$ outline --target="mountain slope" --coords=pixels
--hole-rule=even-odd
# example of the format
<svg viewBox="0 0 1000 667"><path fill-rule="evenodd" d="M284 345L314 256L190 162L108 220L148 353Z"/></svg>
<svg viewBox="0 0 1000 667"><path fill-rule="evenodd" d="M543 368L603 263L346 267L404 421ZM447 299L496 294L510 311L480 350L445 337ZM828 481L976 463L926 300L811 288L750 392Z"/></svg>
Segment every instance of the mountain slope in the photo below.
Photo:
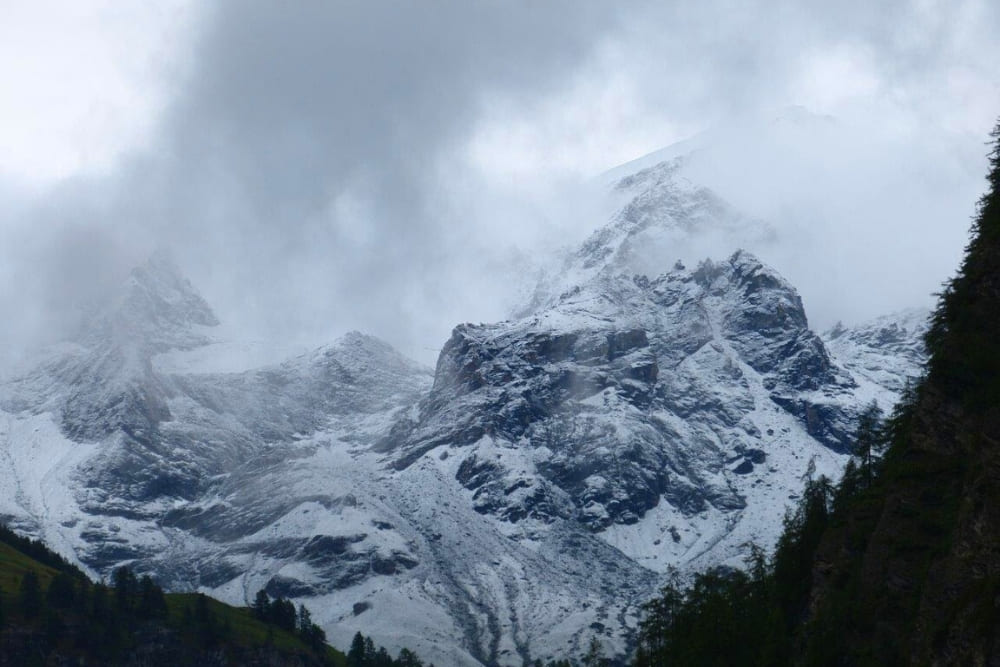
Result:
<svg viewBox="0 0 1000 667"><path fill-rule="evenodd" d="M654 280L606 273L562 296L557 304L530 317L492 325L458 326L442 352L432 389L415 420L400 422L383 444L401 470L442 447L461 459L454 476L471 494L476 511L531 530L565 520L584 525L648 567L690 566L697 562L737 562L747 541L770 544L778 532L772 509L797 493L808 467L833 474L841 464L836 452L845 450L862 402L892 393L862 377L862 386L830 359L821 340L809 330L796 291L757 259L740 251L723 263L705 262L692 272L679 268Z"/></svg>
<svg viewBox="0 0 1000 667"><path fill-rule="evenodd" d="M190 588L218 575L200 574L176 549L207 554L239 536L251 534L301 500L252 484L265 470L298 463L317 443L297 444L304 436L321 430L342 449L363 446L387 431L395 411L407 408L431 381L428 372L374 338L352 333L335 344L276 366L239 373L176 373L156 361L166 351L175 356L211 340L212 312L170 265L158 258L136 270L112 304L93 316L76 341L51 350L47 358L4 386L0 398L0 450L8 465L0 513L98 573L135 559L157 569L161 579ZM325 489L314 496L336 505L337 490Z"/></svg>
<svg viewBox="0 0 1000 667"><path fill-rule="evenodd" d="M823 340L831 354L850 372L897 394L903 391L908 380L914 380L922 374L927 355L924 340L929 324L931 312L921 309L909 309L854 326L847 327L840 323L823 334Z"/></svg>

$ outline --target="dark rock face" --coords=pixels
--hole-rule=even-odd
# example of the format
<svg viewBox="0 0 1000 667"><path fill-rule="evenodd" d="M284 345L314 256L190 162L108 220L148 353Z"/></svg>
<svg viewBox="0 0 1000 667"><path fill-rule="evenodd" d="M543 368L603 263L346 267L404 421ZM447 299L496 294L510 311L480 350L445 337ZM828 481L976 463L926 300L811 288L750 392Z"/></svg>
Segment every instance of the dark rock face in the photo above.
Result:
<svg viewBox="0 0 1000 667"><path fill-rule="evenodd" d="M848 454L851 450L856 423L854 410L845 410L843 405L831 402L819 402L806 398L775 394L770 397L778 406L800 419L809 435L835 451Z"/></svg>
<svg viewBox="0 0 1000 667"><path fill-rule="evenodd" d="M830 447L844 448L852 416L841 403L854 382L833 364L821 340L809 330L799 295L784 280L749 254L740 252L721 263L706 262L693 271L679 269L655 279L605 275L563 296L555 306L518 321L456 328L440 354L434 385L416 420L400 423L380 446L394 453L397 468L404 469L438 446L470 447L484 439L531 451L533 470L510 470L494 457L472 452L464 458L455 478L472 493L475 509L514 522L529 517L545 521L571 517L596 530L637 521L664 498L691 514L712 507L730 512L745 507L745 499L730 487L707 482L705 473L723 468L726 449L758 442L760 430L747 416L758 410L762 395L800 421L810 435ZM749 473L755 464L749 459L733 473Z"/></svg>

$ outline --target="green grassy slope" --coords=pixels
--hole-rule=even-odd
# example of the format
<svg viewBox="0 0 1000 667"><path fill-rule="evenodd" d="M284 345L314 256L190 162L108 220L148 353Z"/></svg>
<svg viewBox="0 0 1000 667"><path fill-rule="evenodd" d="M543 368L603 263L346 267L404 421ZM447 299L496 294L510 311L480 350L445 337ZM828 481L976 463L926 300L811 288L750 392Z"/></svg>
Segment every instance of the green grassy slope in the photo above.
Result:
<svg viewBox="0 0 1000 667"><path fill-rule="evenodd" d="M93 584L79 571L36 543L30 543L3 529L0 540L0 550L0 664L119 664L129 662L141 654L143 664L217 664L220 655L227 665L279 665L344 667L345 655L330 646L318 652L293 633L257 619L250 609L233 607L197 594L165 594L166 611L151 616L142 614L138 594L122 608L114 589ZM26 611L22 589L26 574L30 572L36 575L39 605L36 612ZM61 575L63 581L71 581L71 600L59 602L49 595L50 585ZM25 546L51 564L44 564L18 548ZM204 619L216 630L206 634ZM103 604L95 600L103 596Z"/></svg>

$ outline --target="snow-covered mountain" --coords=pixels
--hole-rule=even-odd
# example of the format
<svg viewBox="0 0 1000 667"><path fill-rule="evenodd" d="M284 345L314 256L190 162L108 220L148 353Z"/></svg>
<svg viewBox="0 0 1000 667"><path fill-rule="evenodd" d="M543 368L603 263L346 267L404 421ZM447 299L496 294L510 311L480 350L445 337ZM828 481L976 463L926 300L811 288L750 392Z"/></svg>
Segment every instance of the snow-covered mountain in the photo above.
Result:
<svg viewBox="0 0 1000 667"><path fill-rule="evenodd" d="M233 535L249 530L261 520L242 511L230 512L224 502L201 508L206 498L226 498L228 481L272 459L285 460L302 434L321 430L349 434L350 442L363 446L377 439L392 420L393 411L403 409L420 395L430 381L428 371L400 356L387 345L366 335L351 334L333 345L276 366L232 374L174 374L157 369L157 354L187 350L208 343L215 319L207 305L169 264L157 259L134 271L121 293L108 308L94 315L79 340L53 349L47 359L3 387L6 451L12 474L3 478L16 492L3 495L5 513L17 524L36 529L54 544L70 544L81 561L99 573L126 559L162 558L167 528L192 524L191 514L199 514L199 530L216 523ZM58 516L53 516L52 502L59 501Z"/></svg>
<svg viewBox="0 0 1000 667"><path fill-rule="evenodd" d="M822 335L829 350L840 360L844 367L857 376L865 378L894 393L903 391L907 380L920 374L926 355L923 339L928 327L930 311L921 309L908 309L851 327L839 323Z"/></svg>
<svg viewBox="0 0 1000 667"><path fill-rule="evenodd" d="M684 154L648 165L640 160L636 171L623 174L614 170L607 193L617 207L609 222L598 229L578 247L570 250L558 263L557 271L541 271L541 278L530 299L516 314L524 315L554 303L562 293L585 283L602 273L617 272L655 276L665 271L676 261L694 262L714 255L721 246L731 252L739 248L768 246L775 232L766 222L746 216L735 209L711 190L692 181L685 173L692 155Z"/></svg>
<svg viewBox="0 0 1000 667"><path fill-rule="evenodd" d="M612 192L623 201L618 213L541 284L530 302L510 321L456 327L432 373L371 336L352 334L327 347L258 368L233 370L212 309L168 261L158 256L134 271L118 295L88 319L75 339L48 351L0 388L0 516L101 575L126 562L174 589L201 589L233 603L247 603L260 588L305 602L334 642L345 646L358 629L391 647L409 646L437 665L520 665L527 659L578 655L595 635L611 653L624 653L641 603L653 593L667 570L740 563L751 542L769 546L807 474L836 474L844 462L856 413L873 398L887 408L922 361L920 315L913 313L816 335L795 288L757 257L742 251L685 266L674 260L706 239L767 239L768 225L741 215L709 190L687 181L674 158L621 176Z"/></svg>

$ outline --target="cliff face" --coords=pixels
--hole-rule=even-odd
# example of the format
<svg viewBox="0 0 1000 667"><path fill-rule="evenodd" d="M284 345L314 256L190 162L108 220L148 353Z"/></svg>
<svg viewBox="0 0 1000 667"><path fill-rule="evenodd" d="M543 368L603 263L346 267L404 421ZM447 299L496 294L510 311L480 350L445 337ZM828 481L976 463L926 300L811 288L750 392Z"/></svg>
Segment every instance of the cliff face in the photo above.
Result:
<svg viewBox="0 0 1000 667"><path fill-rule="evenodd" d="M688 522L704 512L718 512L730 525L714 530L717 541L739 521L754 514L753 505L769 506L797 490L802 468L836 461L827 451L845 448L857 403L854 380L833 363L819 337L809 329L799 296L787 282L748 253L737 252L725 262L705 262L695 270L678 269L654 279L605 274L563 295L555 305L521 320L457 328L442 352L433 387L415 423L400 423L389 440L399 469L406 468L436 447L449 443L464 460L455 478L472 493L476 511L514 524L528 517L549 524L561 518L581 523L594 532L640 523L653 508L676 510L676 537L658 532L654 539L668 538L678 547L671 560L677 565L710 546L698 545ZM493 450L500 442L508 457L500 462ZM795 428L795 439L773 436ZM784 462L783 456L802 459L801 463Z"/></svg>
<svg viewBox="0 0 1000 667"><path fill-rule="evenodd" d="M844 521L828 533L815 560L810 624L802 637L803 662L839 664L1000 665L1000 143L993 152L990 193L983 198L967 256L958 276L947 286L927 337L931 358L927 376L893 420L893 443L877 487L856 503Z"/></svg>

